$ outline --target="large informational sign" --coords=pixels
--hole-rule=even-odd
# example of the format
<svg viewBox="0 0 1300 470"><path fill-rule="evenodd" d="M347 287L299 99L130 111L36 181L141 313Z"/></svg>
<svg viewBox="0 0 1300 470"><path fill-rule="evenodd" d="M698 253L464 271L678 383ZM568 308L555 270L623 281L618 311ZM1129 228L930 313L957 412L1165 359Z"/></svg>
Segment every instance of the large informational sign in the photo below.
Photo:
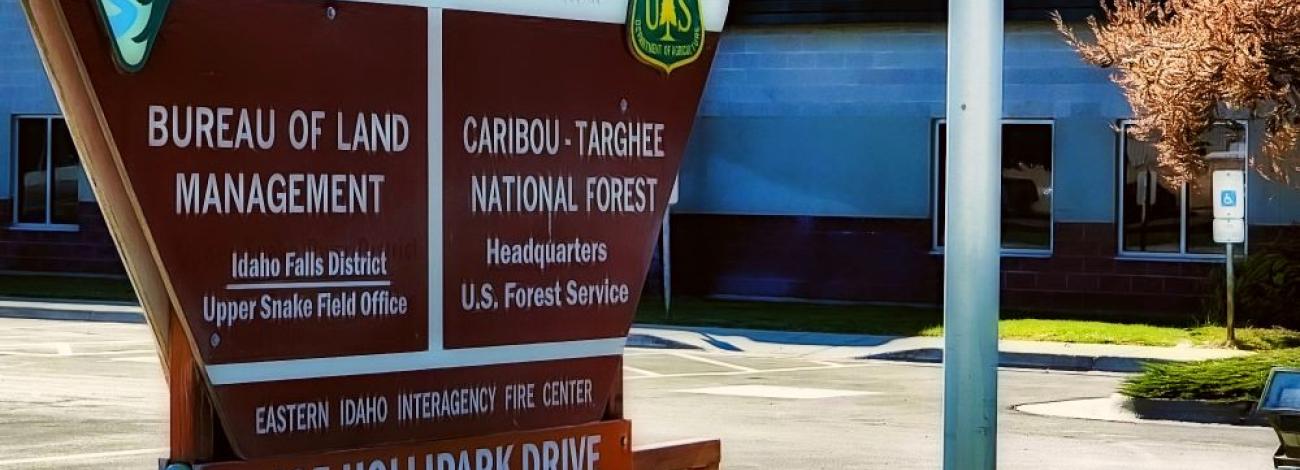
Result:
<svg viewBox="0 0 1300 470"><path fill-rule="evenodd" d="M29 0L27 10L89 174L136 284L147 291L156 275L191 344L230 446L239 457L254 459L531 431L542 432L538 440L491 444L497 459L564 458L582 462L626 450L627 426L595 425L582 432L540 431L601 422L616 403L622 350L702 91L726 8L726 1L537 1ZM635 49L629 42L629 7L663 33ZM156 328L169 314L145 302ZM304 461L286 461L280 468L313 468ZM647 55L670 67L644 65ZM449 457L429 450L432 461Z"/></svg>

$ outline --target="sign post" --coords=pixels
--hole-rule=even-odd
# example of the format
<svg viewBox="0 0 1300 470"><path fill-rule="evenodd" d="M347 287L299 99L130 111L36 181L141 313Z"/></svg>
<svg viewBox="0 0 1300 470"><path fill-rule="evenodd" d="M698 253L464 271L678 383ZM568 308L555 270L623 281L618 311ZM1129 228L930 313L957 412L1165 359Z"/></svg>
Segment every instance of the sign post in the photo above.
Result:
<svg viewBox="0 0 1300 470"><path fill-rule="evenodd" d="M727 0L596 2L469 2L430 0L361 0L323 3L294 0L24 0L29 22L95 192L161 348L172 395L172 461L215 469L314 468L453 468L536 468L562 460L572 468L625 469L631 467L631 424L621 416L621 355L721 29Z"/></svg>
<svg viewBox="0 0 1300 470"><path fill-rule="evenodd" d="M1245 173L1240 170L1220 170L1213 173L1214 214L1213 231L1215 242L1225 244L1226 285L1225 290L1225 318L1227 343L1231 346L1235 346L1235 301L1234 248L1235 244L1245 242L1246 229L1244 220L1245 216Z"/></svg>
<svg viewBox="0 0 1300 470"><path fill-rule="evenodd" d="M1000 275L1001 151L1003 16L1003 0L949 1L947 128L949 154L944 269L944 324L945 330L943 432L943 460L945 470L993 470L996 466L998 331Z"/></svg>

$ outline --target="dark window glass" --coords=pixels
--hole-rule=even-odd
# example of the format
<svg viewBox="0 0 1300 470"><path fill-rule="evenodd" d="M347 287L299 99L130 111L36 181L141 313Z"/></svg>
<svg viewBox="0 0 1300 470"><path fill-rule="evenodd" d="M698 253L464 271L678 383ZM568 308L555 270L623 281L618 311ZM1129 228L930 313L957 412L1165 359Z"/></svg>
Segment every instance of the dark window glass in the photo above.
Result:
<svg viewBox="0 0 1300 470"><path fill-rule="evenodd" d="M1004 123L1001 162L1002 168L1002 247L1008 249L1049 250L1051 246L1052 214L1052 170L1053 135L1051 124L1025 123ZM944 245L945 227L946 177L946 124L940 123L938 127L937 151L937 202L935 214L938 245Z"/></svg>
<svg viewBox="0 0 1300 470"><path fill-rule="evenodd" d="M1223 245L1215 242L1213 238L1213 230L1214 208L1211 194L1212 190L1212 174L1208 171L1203 175L1198 175L1196 183L1187 186L1187 198L1184 213L1187 223L1186 248L1189 253L1206 254L1218 254L1223 253L1225 249Z"/></svg>
<svg viewBox="0 0 1300 470"><path fill-rule="evenodd" d="M78 198L81 169L78 156L65 120L59 118L23 117L14 120L14 150L16 154L15 217L14 221L20 224L45 225L73 225L77 223Z"/></svg>
<svg viewBox="0 0 1300 470"><path fill-rule="evenodd" d="M18 119L16 127L17 175L15 200L17 221L21 223L43 224L47 222L46 201L49 179L47 151L47 127L48 121L44 119Z"/></svg>
<svg viewBox="0 0 1300 470"><path fill-rule="evenodd" d="M78 199L79 182L81 171L77 153L65 121L61 119L52 120L51 144L51 165L53 169L53 186L50 197L51 215L51 223L60 224L76 224Z"/></svg>
<svg viewBox="0 0 1300 470"><path fill-rule="evenodd" d="M1181 241L1181 220L1180 211L1182 195L1180 186L1172 185L1158 177L1155 147L1127 137L1128 142L1125 148L1124 183L1122 204L1124 212L1124 246L1126 250L1161 253L1176 253L1180 251Z"/></svg>
<svg viewBox="0 0 1300 470"><path fill-rule="evenodd" d="M1212 171L1197 175L1190 184L1177 185L1162 181L1156 160L1156 150L1151 144L1134 139L1125 132L1121 202L1124 224L1122 236L1124 250L1129 252L1179 254L1223 254L1224 246L1213 241ZM1230 166L1244 169L1246 153L1245 128L1237 123L1226 122L1217 125L1205 135L1201 143L1207 158L1214 162L1210 166L1222 168Z"/></svg>

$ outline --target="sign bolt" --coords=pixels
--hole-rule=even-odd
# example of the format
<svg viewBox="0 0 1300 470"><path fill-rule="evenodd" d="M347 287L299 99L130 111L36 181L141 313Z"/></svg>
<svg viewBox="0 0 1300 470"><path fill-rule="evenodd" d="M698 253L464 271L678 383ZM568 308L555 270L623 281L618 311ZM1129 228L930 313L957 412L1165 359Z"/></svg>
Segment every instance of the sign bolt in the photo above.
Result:
<svg viewBox="0 0 1300 470"><path fill-rule="evenodd" d="M332 20L334 20L336 16L337 12L336 13L336 8L332 6L330 6L326 8L326 15L327 19Z"/></svg>
<svg viewBox="0 0 1300 470"><path fill-rule="evenodd" d="M622 98L619 103L619 108L622 113L626 113L628 109L628 102L626 98Z"/></svg>
<svg viewBox="0 0 1300 470"><path fill-rule="evenodd" d="M219 334L215 333L213 333L210 338L210 343L213 348L214 348L218 347L221 341Z"/></svg>

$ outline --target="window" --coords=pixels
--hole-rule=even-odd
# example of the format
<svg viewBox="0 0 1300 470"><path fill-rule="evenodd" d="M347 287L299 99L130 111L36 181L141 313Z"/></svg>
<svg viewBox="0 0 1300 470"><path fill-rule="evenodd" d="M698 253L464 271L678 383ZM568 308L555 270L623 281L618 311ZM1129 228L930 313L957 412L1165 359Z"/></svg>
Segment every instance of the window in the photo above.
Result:
<svg viewBox="0 0 1300 470"><path fill-rule="evenodd" d="M81 171L77 154L65 121L57 117L18 117L13 124L13 147L15 166L14 226L25 228L75 229L77 221L78 190Z"/></svg>
<svg viewBox="0 0 1300 470"><path fill-rule="evenodd" d="M1052 191L1053 185L1053 125L1051 121L1007 120L1003 122L1002 171L1002 245L1004 253L1043 254L1051 252L1053 237ZM946 188L946 123L938 121L935 128L935 221L934 244L938 250L944 245Z"/></svg>
<svg viewBox="0 0 1300 470"><path fill-rule="evenodd" d="M1155 147L1127 135L1132 123L1124 122L1119 166L1120 188L1120 255L1143 256L1202 257L1213 258L1223 256L1224 246L1213 241L1212 172L1207 170L1190 184L1173 184L1162 180L1157 165ZM1214 168L1245 169L1248 144L1247 137L1247 124L1243 122L1225 121L1216 124L1203 138L1202 143L1206 157Z"/></svg>

